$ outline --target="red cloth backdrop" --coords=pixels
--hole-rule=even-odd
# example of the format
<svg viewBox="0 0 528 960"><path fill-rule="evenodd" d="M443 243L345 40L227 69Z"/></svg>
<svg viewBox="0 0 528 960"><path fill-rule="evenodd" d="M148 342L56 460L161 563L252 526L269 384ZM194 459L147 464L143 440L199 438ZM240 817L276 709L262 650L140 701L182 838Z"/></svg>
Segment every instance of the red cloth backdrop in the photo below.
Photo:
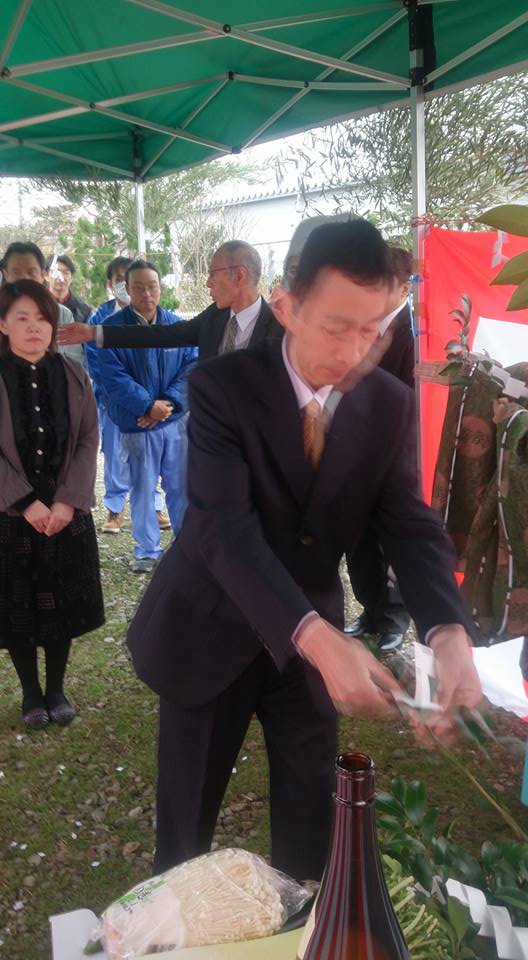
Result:
<svg viewBox="0 0 528 960"><path fill-rule="evenodd" d="M523 356L516 357L516 361L528 361L528 309L507 312L506 307L515 288L511 286L488 286L508 259L528 249L528 239L495 232L470 232L452 231L430 226L427 230L424 249L424 303L414 324L421 332L420 338L421 360L445 360L445 346L450 339L458 339L459 326L450 315L451 310L460 306L461 294L468 294L473 304L470 346L477 328L479 316L527 325L526 338L526 351L522 345ZM421 423L423 490L426 500L430 502L434 473L447 397L447 389L433 384L421 384Z"/></svg>

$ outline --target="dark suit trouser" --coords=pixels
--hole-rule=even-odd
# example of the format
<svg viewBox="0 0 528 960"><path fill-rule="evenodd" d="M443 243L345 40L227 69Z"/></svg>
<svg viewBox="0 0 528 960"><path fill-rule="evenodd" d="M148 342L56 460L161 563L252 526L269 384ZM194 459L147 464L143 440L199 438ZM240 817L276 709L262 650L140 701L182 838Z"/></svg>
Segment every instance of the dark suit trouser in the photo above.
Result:
<svg viewBox="0 0 528 960"><path fill-rule="evenodd" d="M388 564L373 530L367 527L353 553L347 554L347 567L354 595L364 609L364 617L369 631L373 633L405 633L409 626L410 618L405 608L397 582L389 587Z"/></svg>
<svg viewBox="0 0 528 960"><path fill-rule="evenodd" d="M282 673L278 672L270 655L263 651L219 698L199 707L184 710L171 701L160 699L159 767L157 797L157 842L154 866L156 873L209 850L222 800L252 715L256 714L263 728L270 770L270 808L273 866L299 879L320 879L326 859L331 828L335 757L337 750L337 724L335 711L317 671L299 657L292 658Z"/></svg>

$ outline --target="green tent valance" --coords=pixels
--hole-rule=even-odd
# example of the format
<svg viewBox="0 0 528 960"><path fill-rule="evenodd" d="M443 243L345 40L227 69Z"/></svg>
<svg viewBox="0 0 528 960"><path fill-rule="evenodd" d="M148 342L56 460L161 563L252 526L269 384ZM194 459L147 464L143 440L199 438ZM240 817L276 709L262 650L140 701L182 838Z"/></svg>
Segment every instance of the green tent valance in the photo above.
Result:
<svg viewBox="0 0 528 960"><path fill-rule="evenodd" d="M354 0L343 7L325 10L321 0L268 0L265 6L255 0L186 0L183 6L168 0L3 0L0 27L0 174L6 176L48 176L149 179L268 140L339 119L409 101L414 63L408 47L424 47L423 77L427 95L527 67L528 14L524 0L431 0L425 4L416 0Z"/></svg>

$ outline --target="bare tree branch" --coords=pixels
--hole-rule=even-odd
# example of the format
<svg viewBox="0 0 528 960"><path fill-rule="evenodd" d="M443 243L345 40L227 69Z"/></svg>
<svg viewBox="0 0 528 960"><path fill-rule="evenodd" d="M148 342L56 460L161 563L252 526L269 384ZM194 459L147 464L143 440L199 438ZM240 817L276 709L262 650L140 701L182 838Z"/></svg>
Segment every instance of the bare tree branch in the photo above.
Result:
<svg viewBox="0 0 528 960"><path fill-rule="evenodd" d="M526 104L528 100L528 75L521 74L428 101L426 105L426 155L428 190L428 211L442 219L471 220L478 212L507 198L512 200L528 193L528 182ZM410 116L408 108L397 108L374 115L308 133L301 149L290 149L282 164L283 175L292 165L297 174L298 186L307 208L311 207L310 190L324 182L324 196L334 202L336 211L346 209L370 214L389 233L405 233L409 231L411 211L411 155ZM352 184L346 193L340 185L345 181Z"/></svg>

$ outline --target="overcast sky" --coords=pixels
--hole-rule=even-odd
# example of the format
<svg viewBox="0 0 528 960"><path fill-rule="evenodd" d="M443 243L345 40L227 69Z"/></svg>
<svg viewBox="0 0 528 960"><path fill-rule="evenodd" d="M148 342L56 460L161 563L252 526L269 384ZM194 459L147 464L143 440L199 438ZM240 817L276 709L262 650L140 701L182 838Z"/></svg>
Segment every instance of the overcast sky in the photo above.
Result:
<svg viewBox="0 0 528 960"><path fill-rule="evenodd" d="M22 223L31 222L33 209L63 203L63 199L52 191L47 189L30 187L27 179L0 178L0 226L13 225L18 225L20 220L20 205L22 209ZM289 145L301 144L302 135L296 136L251 148L239 156L230 158L231 162L265 164L268 160L273 159ZM266 191L274 189L277 185L274 176L270 169L270 177L265 186ZM291 176L291 188L294 189L295 181L292 169Z"/></svg>

